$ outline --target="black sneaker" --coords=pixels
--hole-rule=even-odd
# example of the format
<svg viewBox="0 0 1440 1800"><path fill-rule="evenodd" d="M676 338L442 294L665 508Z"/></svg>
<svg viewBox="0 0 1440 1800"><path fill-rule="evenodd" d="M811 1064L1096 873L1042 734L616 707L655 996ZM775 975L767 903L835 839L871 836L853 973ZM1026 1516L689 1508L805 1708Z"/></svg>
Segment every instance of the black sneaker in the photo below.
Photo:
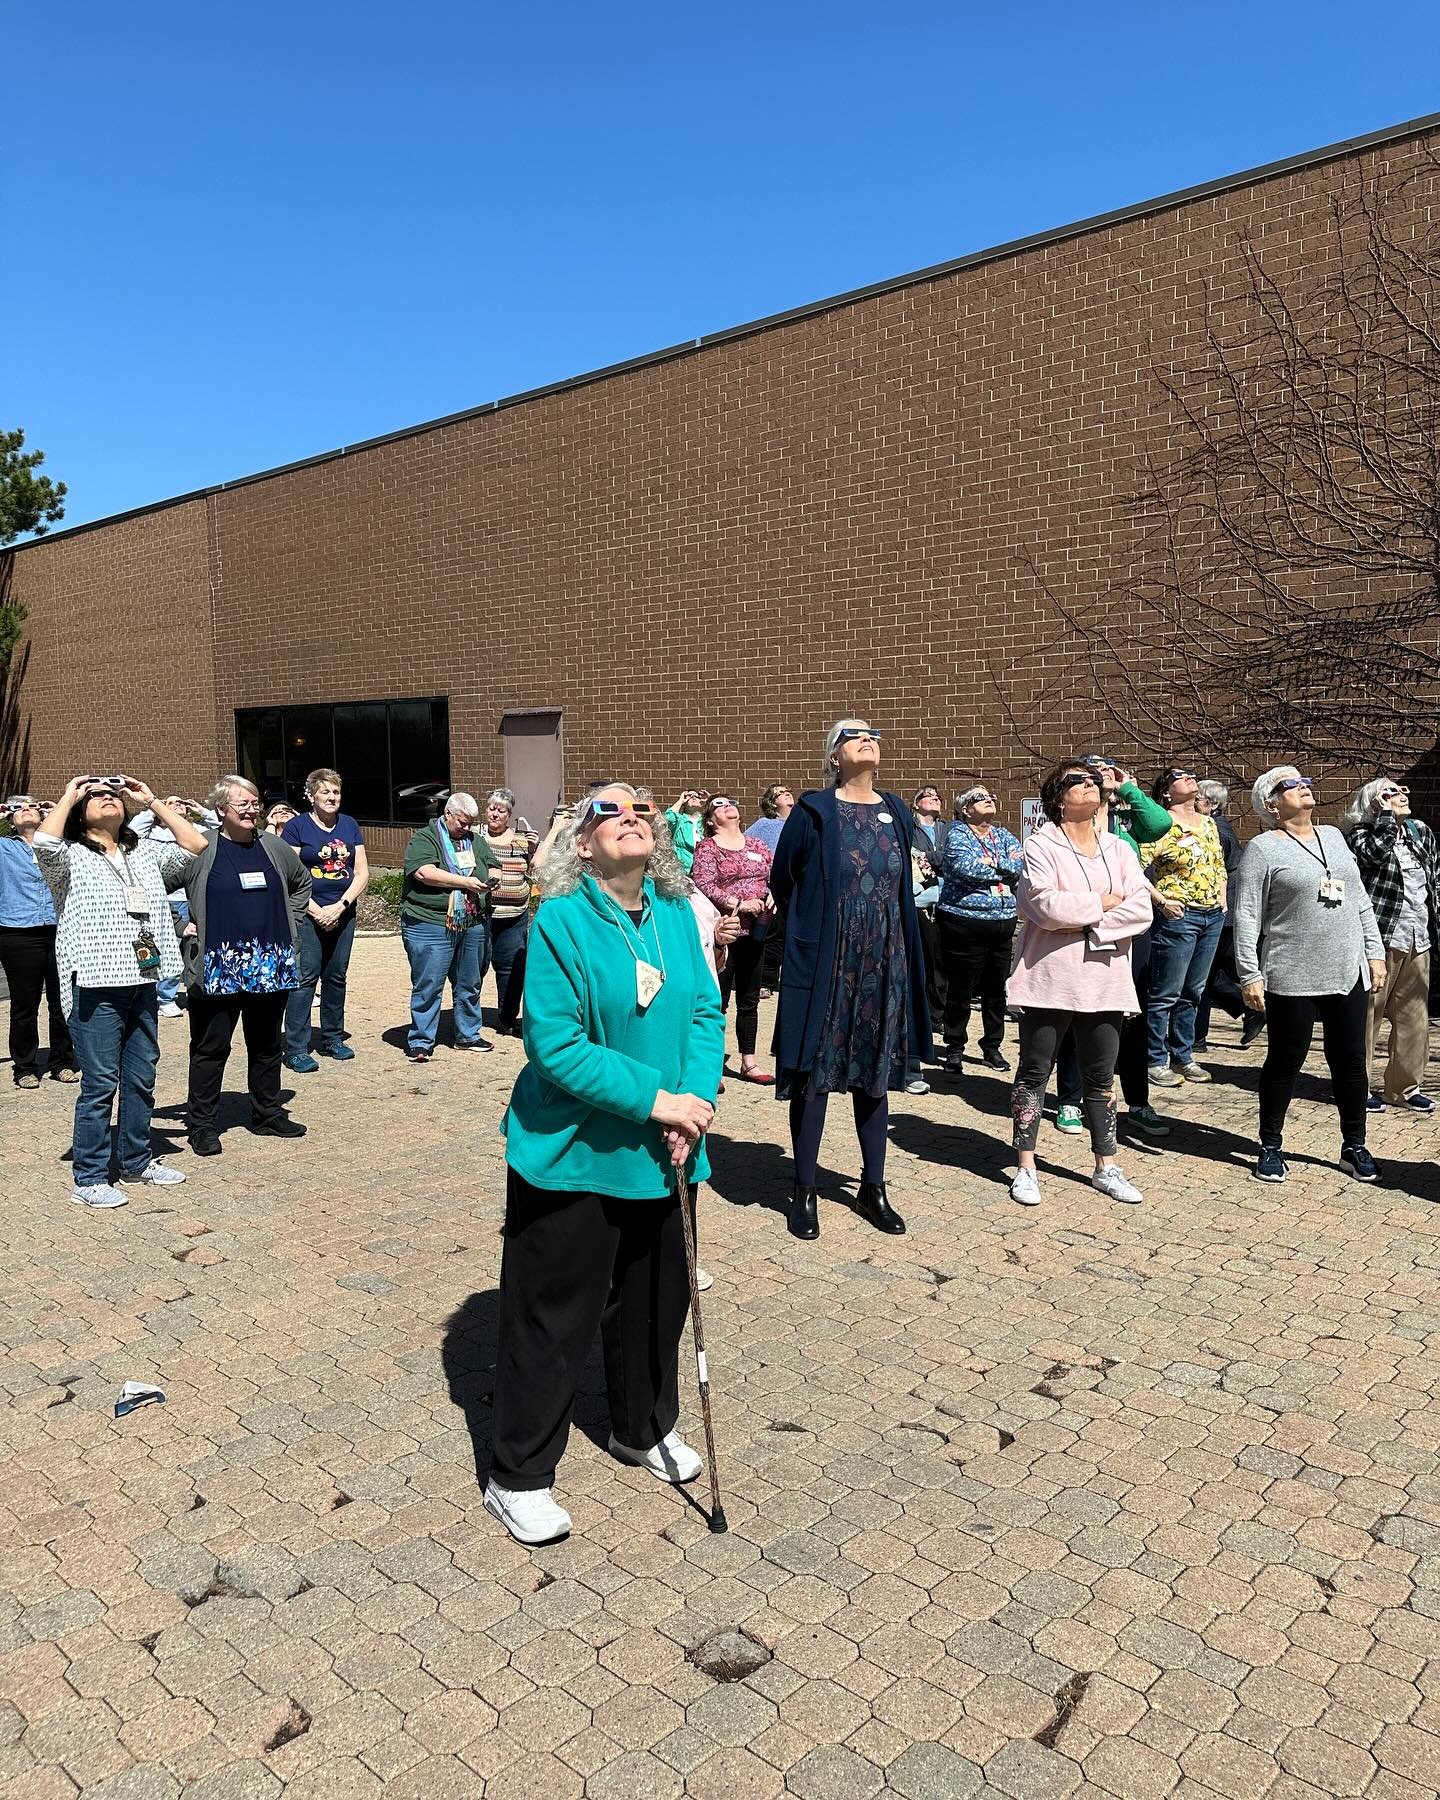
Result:
<svg viewBox="0 0 1440 1800"><path fill-rule="evenodd" d="M1279 1183L1285 1181L1288 1175L1288 1167L1278 1146L1261 1146L1253 1174L1255 1179L1273 1183Z"/></svg>
<svg viewBox="0 0 1440 1800"><path fill-rule="evenodd" d="M198 1156L208 1157L222 1154L223 1147L219 1137L214 1131L200 1131L189 1135L188 1141L191 1151Z"/></svg>
<svg viewBox="0 0 1440 1800"><path fill-rule="evenodd" d="M1384 1113L1387 1109L1383 1096L1376 1093L1370 1093L1367 1098L1366 1109L1368 1113Z"/></svg>
<svg viewBox="0 0 1440 1800"><path fill-rule="evenodd" d="M300 1138L306 1135L307 1127L287 1115L281 1114L272 1119L250 1124L248 1128L253 1135L268 1136L290 1139Z"/></svg>
<svg viewBox="0 0 1440 1800"><path fill-rule="evenodd" d="M1012 1066L998 1050L988 1050L983 1053L983 1064L992 1069L1008 1072Z"/></svg>
<svg viewBox="0 0 1440 1800"><path fill-rule="evenodd" d="M1242 1025L1241 1048L1249 1048L1266 1029L1266 1016L1262 1013L1247 1012Z"/></svg>
<svg viewBox="0 0 1440 1800"><path fill-rule="evenodd" d="M1364 1145L1342 1145L1339 1167L1358 1181L1369 1183L1378 1180L1379 1171L1373 1157Z"/></svg>

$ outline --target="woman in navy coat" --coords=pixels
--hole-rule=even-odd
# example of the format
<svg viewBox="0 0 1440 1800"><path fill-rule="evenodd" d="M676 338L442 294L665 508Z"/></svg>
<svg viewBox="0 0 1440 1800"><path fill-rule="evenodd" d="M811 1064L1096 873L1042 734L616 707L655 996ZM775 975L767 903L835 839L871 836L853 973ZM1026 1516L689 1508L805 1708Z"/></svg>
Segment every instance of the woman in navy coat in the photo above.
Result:
<svg viewBox="0 0 1440 1800"><path fill-rule="evenodd" d="M790 1233L805 1240L818 1237L816 1180L828 1095L850 1092L862 1157L859 1210L880 1231L901 1235L905 1222L889 1203L884 1180L890 1091L905 1087L908 1059L933 1055L924 966L910 872L914 821L900 797L877 786L880 735L861 719L841 719L827 733L824 764L832 786L802 795L781 832L771 872L771 895L784 920L783 972L776 1029L777 1095L788 1100L796 1182L788 1219Z"/></svg>

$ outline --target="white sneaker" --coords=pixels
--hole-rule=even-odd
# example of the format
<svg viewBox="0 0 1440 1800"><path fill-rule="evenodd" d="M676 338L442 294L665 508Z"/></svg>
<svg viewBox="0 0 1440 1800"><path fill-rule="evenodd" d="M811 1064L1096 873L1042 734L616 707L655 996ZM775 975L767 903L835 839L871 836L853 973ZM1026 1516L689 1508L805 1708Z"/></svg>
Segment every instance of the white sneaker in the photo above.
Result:
<svg viewBox="0 0 1440 1800"><path fill-rule="evenodd" d="M1091 1177L1091 1185L1098 1191L1115 1201L1129 1204L1140 1203L1144 1196L1124 1175L1118 1166L1110 1164L1094 1172Z"/></svg>
<svg viewBox="0 0 1440 1800"><path fill-rule="evenodd" d="M1016 1203L1026 1206L1036 1206L1040 1204L1041 1196L1037 1178L1033 1170L1022 1168L1017 1173L1010 1186L1011 1197Z"/></svg>
<svg viewBox="0 0 1440 1800"><path fill-rule="evenodd" d="M906 1082L905 1091L908 1095L919 1096L930 1093L930 1085L922 1077L915 1077Z"/></svg>
<svg viewBox="0 0 1440 1800"><path fill-rule="evenodd" d="M134 1183L158 1186L168 1186L180 1184L186 1180L185 1174L166 1165L158 1159L152 1159L143 1170L134 1174L121 1175L119 1186Z"/></svg>
<svg viewBox="0 0 1440 1800"><path fill-rule="evenodd" d="M703 1466L700 1456L681 1439L677 1431L671 1430L660 1443L646 1451L621 1445L612 1433L609 1440L609 1451L619 1459L646 1469L660 1479L672 1483L686 1483L697 1478Z"/></svg>
<svg viewBox="0 0 1440 1800"><path fill-rule="evenodd" d="M181 1008L175 1001L170 1001L161 1005L158 1010L160 1017L169 1018L178 1018L184 1016Z"/></svg>
<svg viewBox="0 0 1440 1800"><path fill-rule="evenodd" d="M107 1183L73 1186L71 1197L72 1203L96 1209L110 1209L128 1205L128 1197Z"/></svg>
<svg viewBox="0 0 1440 1800"><path fill-rule="evenodd" d="M702 1268L697 1267L696 1274L697 1287L702 1292L709 1291L713 1284L714 1280L713 1276Z"/></svg>
<svg viewBox="0 0 1440 1800"><path fill-rule="evenodd" d="M518 1542L529 1545L548 1543L568 1536L572 1528L571 1516L554 1501L550 1488L538 1490L509 1490L490 1480L483 1496L484 1508L498 1519Z"/></svg>

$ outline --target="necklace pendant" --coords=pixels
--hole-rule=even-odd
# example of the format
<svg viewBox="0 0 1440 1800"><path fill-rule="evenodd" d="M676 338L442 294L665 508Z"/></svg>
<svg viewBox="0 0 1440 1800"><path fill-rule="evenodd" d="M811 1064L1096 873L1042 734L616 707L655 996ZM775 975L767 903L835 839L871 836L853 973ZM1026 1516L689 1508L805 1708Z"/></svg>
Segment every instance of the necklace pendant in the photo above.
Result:
<svg viewBox="0 0 1440 1800"><path fill-rule="evenodd" d="M665 977L663 971L646 961L636 958L636 973L637 1004L643 1012L659 993L664 983Z"/></svg>

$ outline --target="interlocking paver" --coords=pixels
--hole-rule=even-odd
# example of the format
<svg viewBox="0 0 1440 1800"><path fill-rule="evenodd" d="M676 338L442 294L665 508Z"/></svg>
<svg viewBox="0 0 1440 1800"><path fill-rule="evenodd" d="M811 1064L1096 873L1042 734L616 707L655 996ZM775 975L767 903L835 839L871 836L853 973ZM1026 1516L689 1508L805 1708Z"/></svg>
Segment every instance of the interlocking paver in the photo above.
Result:
<svg viewBox="0 0 1440 1800"><path fill-rule="evenodd" d="M1255 1061L1218 1025L1214 1086L1160 1098L1177 1123L1163 1153L1126 1151L1148 1198L1123 1216L1083 1184L1084 1150L1045 1128L1046 1204L1022 1216L982 1166L1003 1164L1004 1085L979 1071L893 1106L891 1185L911 1224L905 1240L880 1240L826 1193L818 1244L790 1241L771 1203L784 1200L784 1111L745 1088L724 1097L700 1219L712 1288L705 1310L730 1534L713 1538L679 1495L606 1458L598 1359L586 1373L560 1487L578 1525L572 1541L528 1554L479 1509L474 1461L487 1442L504 1169L496 1124L522 1051L506 1039L481 1067L445 1052L416 1072L379 1035L404 1018L408 976L395 939L358 942L349 987L357 1060L295 1085L310 1137L274 1152L234 1134L180 1195L136 1192L124 1214L93 1218L63 1204L64 1089L27 1096L27 1132L9 1147L12 1225L0 1264L0 1390L0 1796L236 1800L576 1795L972 1794L1313 1800L1314 1791L1398 1800L1432 1794L1440 1737L1440 1442L1433 1202L1440 1194L1423 1124L1385 1114L1371 1133L1388 1184L1360 1191L1333 1169L1330 1118L1304 1093L1293 1111L1293 1173L1283 1195L1253 1185L1225 1147L1251 1139ZM745 1681L725 1684L687 1659L704 1638L743 1627L771 1658ZM115 1422L108 1402L126 1375L154 1375L169 1404ZM183 1097L184 1041L165 1027L159 1123ZM429 1152L464 1115L471 1155L461 1180ZM681 1357L686 1428L694 1427L689 1361ZM826 1153L854 1174L840 1131Z"/></svg>

